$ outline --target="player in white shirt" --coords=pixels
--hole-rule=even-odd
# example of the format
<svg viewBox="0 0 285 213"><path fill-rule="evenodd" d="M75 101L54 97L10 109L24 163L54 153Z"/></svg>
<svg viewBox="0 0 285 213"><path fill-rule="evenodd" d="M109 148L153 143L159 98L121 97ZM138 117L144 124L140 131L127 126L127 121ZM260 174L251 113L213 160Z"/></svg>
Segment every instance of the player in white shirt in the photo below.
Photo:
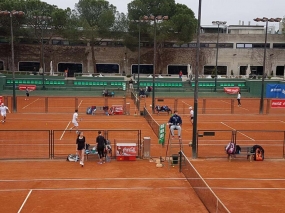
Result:
<svg viewBox="0 0 285 213"><path fill-rule="evenodd" d="M78 133L78 128L79 124L78 123L79 119L78 118L78 112L77 108L73 114L72 121L73 125L74 126L70 128L71 131L74 127L76 129L76 133Z"/></svg>
<svg viewBox="0 0 285 213"><path fill-rule="evenodd" d="M190 120L193 125L194 112L191 106L189 107L190 113Z"/></svg>
<svg viewBox="0 0 285 213"><path fill-rule="evenodd" d="M3 117L3 120L0 121L3 123L6 121L6 116L7 110L10 114L10 111L7 106L3 105L5 104L3 102L0 107L1 116Z"/></svg>

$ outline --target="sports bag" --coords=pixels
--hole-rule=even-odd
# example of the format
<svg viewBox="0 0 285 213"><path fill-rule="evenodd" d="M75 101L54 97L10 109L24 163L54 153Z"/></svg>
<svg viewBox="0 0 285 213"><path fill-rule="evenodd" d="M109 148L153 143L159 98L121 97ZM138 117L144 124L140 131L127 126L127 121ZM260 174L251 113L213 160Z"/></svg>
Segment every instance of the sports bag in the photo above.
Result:
<svg viewBox="0 0 285 213"><path fill-rule="evenodd" d="M254 154L255 152L254 156L254 160L257 161L263 161L264 159L264 150L261 146L257 145L254 145L253 148L252 147Z"/></svg>
<svg viewBox="0 0 285 213"><path fill-rule="evenodd" d="M226 153L229 154L234 154L235 152L235 146L234 142L230 142L226 147Z"/></svg>
<svg viewBox="0 0 285 213"><path fill-rule="evenodd" d="M67 157L67 161L74 162L76 162L78 160L78 156L74 154L69 154Z"/></svg>

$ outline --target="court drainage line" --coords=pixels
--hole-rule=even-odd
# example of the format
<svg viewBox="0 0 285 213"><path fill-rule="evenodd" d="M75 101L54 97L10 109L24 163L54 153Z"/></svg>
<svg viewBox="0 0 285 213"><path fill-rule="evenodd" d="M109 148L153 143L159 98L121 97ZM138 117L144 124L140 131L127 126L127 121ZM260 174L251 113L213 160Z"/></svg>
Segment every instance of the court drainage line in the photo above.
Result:
<svg viewBox="0 0 285 213"><path fill-rule="evenodd" d="M29 104L23 107L22 109L24 109L34 103L39 100L39 98Z"/></svg>
<svg viewBox="0 0 285 213"><path fill-rule="evenodd" d="M60 138L61 141L63 137L71 122L70 120L69 123L67 125Z"/></svg>
<svg viewBox="0 0 285 213"><path fill-rule="evenodd" d="M30 190L28 194L22 204L19 210L18 209L18 213L20 213L25 204L33 190Z"/></svg>
<svg viewBox="0 0 285 213"><path fill-rule="evenodd" d="M256 140L248 136L243 133L239 132L240 134L248 138L253 141L254 141ZM233 128L223 122L220 123L222 124L233 130L237 130Z"/></svg>

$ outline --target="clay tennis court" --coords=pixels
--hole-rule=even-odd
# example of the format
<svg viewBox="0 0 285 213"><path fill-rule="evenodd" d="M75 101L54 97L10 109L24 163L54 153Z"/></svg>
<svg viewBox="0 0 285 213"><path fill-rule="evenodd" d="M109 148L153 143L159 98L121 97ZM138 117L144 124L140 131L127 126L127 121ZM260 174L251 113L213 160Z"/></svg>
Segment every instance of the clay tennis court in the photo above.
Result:
<svg viewBox="0 0 285 213"><path fill-rule="evenodd" d="M63 153L75 153L75 132L68 131L74 107L73 99L58 99L50 107L55 111L51 113L40 112L41 106L35 96L29 102L19 99L17 105L27 110L22 112L9 114L5 124L1 126L1 158L6 159L13 154L12 149L17 151L10 157L32 155L30 160L2 160L0 178L0 212L84 212L88 211L115 212L208 212L182 174L178 172L178 166L170 167L166 161L163 168L156 168L155 163L148 160L126 161L115 161L102 165L97 165L97 156L90 156L83 169L76 162L66 162ZM285 118L281 111L267 115L258 115L258 100L248 100L248 104L244 103L239 113L231 114L227 110L226 106L216 99L210 99L211 113L202 114L199 108L198 130L216 130L215 136L199 138L199 159L191 161L197 170L230 212L284 212L285 208L282 204L285 196L284 162L283 158ZM102 115L85 115L85 109L93 101L79 98L78 103L80 115L83 119L80 123L80 128L84 130L88 143L93 144L97 134L96 130L113 129L122 130L122 133L113 133L109 138L113 140L132 140L132 135L126 134L125 130L134 131L141 130L141 137L151 136L151 155L155 160L160 156L164 157L167 145L163 148L158 143L156 136L146 121L142 116L134 116L135 110L133 100L127 100L131 105L131 115L106 116ZM244 156L228 162L224 153L224 146L230 141L232 130L241 130L237 134L237 143L250 145L259 144L265 148L265 162L248 162ZM177 107L178 111L182 111L183 126L182 130L183 150L191 160L192 149L188 145L192 138L192 128L186 108L187 104L193 105L192 99L179 99ZM57 157L52 160L43 160L44 156L48 156L48 135L50 130L55 130ZM169 117L166 113L152 116L159 124L166 123ZM150 109L151 99L147 99L145 105ZM62 113L58 112L57 108L62 109ZM185 113L183 113L183 105L185 105ZM204 103L199 102L199 107ZM169 105L173 102L169 99ZM165 98L164 103L168 103Z"/></svg>

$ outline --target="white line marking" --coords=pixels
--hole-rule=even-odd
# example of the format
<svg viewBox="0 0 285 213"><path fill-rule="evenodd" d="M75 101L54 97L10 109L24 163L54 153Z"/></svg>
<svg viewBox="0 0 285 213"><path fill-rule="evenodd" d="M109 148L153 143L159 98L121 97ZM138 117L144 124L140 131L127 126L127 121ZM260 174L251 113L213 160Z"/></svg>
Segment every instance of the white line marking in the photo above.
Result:
<svg viewBox="0 0 285 213"><path fill-rule="evenodd" d="M82 99L80 103L78 106L78 109L80 107L83 101Z"/></svg>
<svg viewBox="0 0 285 213"><path fill-rule="evenodd" d="M224 100L220 101L223 102L227 104L232 104L230 102L226 101L222 101Z"/></svg>
<svg viewBox="0 0 285 213"><path fill-rule="evenodd" d="M31 189L29 195L31 192L32 191L64 191L93 190L148 190L163 189L176 190L180 190L184 189L185 190L189 190L190 186L188 187L121 187L123 188L115 187L111 188L113 187L89 188L45 188ZM222 190L269 190L267 191L274 190L285 190L285 188L242 188L222 187L211 187L211 189ZM26 191L28 189L3 189L5 190L0 190L0 192L22 191ZM206 189L208 190L210 188L204 187L194 187L192 188L201 189ZM17 212L20 213L21 209ZM23 202L22 207L24 204ZM28 198L27 196L26 200ZM26 201L25 199L24 203Z"/></svg>
<svg viewBox="0 0 285 213"><path fill-rule="evenodd" d="M61 136L59 140L62 140L63 137L71 122L70 120L66 127Z"/></svg>
<svg viewBox="0 0 285 213"><path fill-rule="evenodd" d="M39 100L39 98L37 99L24 107L21 109L24 109L29 106L35 102Z"/></svg>
<svg viewBox="0 0 285 213"><path fill-rule="evenodd" d="M246 135L245 134L238 131L238 133L239 133L244 136L248 138L253 141L254 141L256 140ZM222 124L233 130L237 130L233 128L223 122L220 123Z"/></svg>
<svg viewBox="0 0 285 213"><path fill-rule="evenodd" d="M20 213L25 204L29 197L32 192L32 190L30 190L24 201L21 206L19 210L18 209L18 213Z"/></svg>
<svg viewBox="0 0 285 213"><path fill-rule="evenodd" d="M63 178L59 178L55 179L54 178L50 179L30 179L12 180L0 180L0 182L21 182L38 181L92 181L113 180L123 180L121 181L130 180L185 180L185 178L85 178L69 178L65 179Z"/></svg>
<svg viewBox="0 0 285 213"><path fill-rule="evenodd" d="M59 178L53 179L55 178L50 179L46 178L48 179L30 179L10 180L0 180L0 182L24 182L49 181L47 182L56 181L108 181L112 180L119 181L133 180L152 181L156 181L154 180L163 181L183 180L188 180L185 178L69 178L67 179L63 178ZM206 180L219 180L223 181L224 180L243 181L285 181L285 178L238 178L203 178ZM187 179L192 180L198 179L200 178L189 178Z"/></svg>

